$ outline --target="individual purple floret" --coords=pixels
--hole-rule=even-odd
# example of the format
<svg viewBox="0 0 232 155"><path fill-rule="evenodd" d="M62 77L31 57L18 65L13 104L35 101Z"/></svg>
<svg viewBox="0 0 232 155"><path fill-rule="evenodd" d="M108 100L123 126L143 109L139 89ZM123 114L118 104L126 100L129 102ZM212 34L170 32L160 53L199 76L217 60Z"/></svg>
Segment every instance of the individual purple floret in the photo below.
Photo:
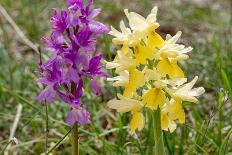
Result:
<svg viewBox="0 0 232 155"><path fill-rule="evenodd" d="M89 112L84 108L81 99L83 92L83 79L89 79L89 85L92 91L96 95L101 95L102 91L99 81L100 77L107 77L107 74L101 71L102 67L100 63L102 55L95 56L97 39L100 34L108 33L109 31L108 27L93 19L100 13L100 9L91 9L94 0L90 0L86 6L83 0L67 0L68 9L62 9L60 13L55 8L53 16L50 20L53 25L51 36L42 38L46 45L45 49L51 56L44 64L40 59L39 67L41 68L35 71L42 77L37 80L38 82L46 86L44 90L42 90L38 97L39 102L47 101L49 103L54 103L56 95L58 97L70 106L71 110L66 119L66 122L70 125L77 123L81 125L88 124L90 120Z"/></svg>

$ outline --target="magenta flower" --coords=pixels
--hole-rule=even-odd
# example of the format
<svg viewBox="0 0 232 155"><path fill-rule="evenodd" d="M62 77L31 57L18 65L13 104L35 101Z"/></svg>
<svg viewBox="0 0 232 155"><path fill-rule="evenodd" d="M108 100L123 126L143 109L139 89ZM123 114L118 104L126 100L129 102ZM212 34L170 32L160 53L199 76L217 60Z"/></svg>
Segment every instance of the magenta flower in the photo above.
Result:
<svg viewBox="0 0 232 155"><path fill-rule="evenodd" d="M83 0L67 0L68 9L62 9L60 14L57 9L54 9L54 14L50 21L53 23L51 36L42 38L46 45L45 50L51 54L51 56L44 64L40 59L39 67L41 68L35 71L42 77L37 80L46 86L44 90L42 90L38 97L39 102L47 101L49 103L54 103L56 96L69 105L71 110L66 119L66 122L70 125L77 123L81 125L88 124L90 120L89 112L84 108L80 98L83 96L83 80L87 78L89 81L90 88L95 95L101 95L102 90L100 84L99 77L107 77L107 74L101 71L102 66L100 63L102 55L93 56L96 51L96 44L99 34L108 33L109 30L107 26L93 19L100 13L100 9L91 9L94 0L92 0L85 6Z"/></svg>

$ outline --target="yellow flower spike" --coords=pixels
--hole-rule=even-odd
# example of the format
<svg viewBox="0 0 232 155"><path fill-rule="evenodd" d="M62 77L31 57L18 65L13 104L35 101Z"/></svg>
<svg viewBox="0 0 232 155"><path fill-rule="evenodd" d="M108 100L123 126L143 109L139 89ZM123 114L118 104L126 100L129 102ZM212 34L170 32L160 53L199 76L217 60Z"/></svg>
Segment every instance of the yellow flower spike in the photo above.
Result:
<svg viewBox="0 0 232 155"><path fill-rule="evenodd" d="M188 54L193 48L176 43L183 32L178 31L174 37L168 34L164 40L155 30L160 26L156 21L156 16L158 8L154 7L151 12L146 18L134 12L129 12L126 8L125 13L129 21L129 27L126 27L123 21L120 22L120 26L121 32L112 27L110 34L114 36L113 43L120 46L121 48L118 52L113 62L107 62L106 67L108 69L116 69L117 76L107 79L110 81L114 81L113 86L125 88L124 89L123 95L118 95L119 100L112 100L107 103L109 107L123 113L126 112L130 112L132 116L130 124L130 132L133 134L137 131L144 129L145 119L142 111L148 108L154 111L154 122L157 126L154 136L154 140L157 142L157 146L155 150L155 154L164 154L164 148L159 137L162 133L160 129L172 132L176 129L176 123L185 123L185 114L182 102L185 101L196 103L198 101L197 97L205 92L204 87L194 88L193 87L197 80L196 76L191 82L187 83L184 73L177 63L181 60L185 60L189 58ZM145 93L144 89L148 90Z"/></svg>
<svg viewBox="0 0 232 155"><path fill-rule="evenodd" d="M167 76L168 74L171 79L176 78L183 78L185 77L184 73L180 67L178 65L176 60L171 60L170 62L170 60L166 58L167 59L164 59L160 60L158 64L157 65L157 69L165 78L166 74Z"/></svg>
<svg viewBox="0 0 232 155"><path fill-rule="evenodd" d="M136 89L139 87L143 86L145 84L145 80L144 73L137 70L132 70L128 73L130 73L129 82L125 87L124 94L122 94L126 97L130 97L128 98L134 97L132 96L136 93Z"/></svg>
<svg viewBox="0 0 232 155"><path fill-rule="evenodd" d="M132 118L130 124L130 130L131 134L134 134L137 128L139 132L140 131L143 129L145 124L145 120L144 115L140 112L137 111L132 114Z"/></svg>
<svg viewBox="0 0 232 155"><path fill-rule="evenodd" d="M164 91L162 89L156 88L152 88L150 89L145 93L143 97L143 101L145 106L151 108L149 109L155 110L159 107L157 106L162 107L164 105L166 97Z"/></svg>

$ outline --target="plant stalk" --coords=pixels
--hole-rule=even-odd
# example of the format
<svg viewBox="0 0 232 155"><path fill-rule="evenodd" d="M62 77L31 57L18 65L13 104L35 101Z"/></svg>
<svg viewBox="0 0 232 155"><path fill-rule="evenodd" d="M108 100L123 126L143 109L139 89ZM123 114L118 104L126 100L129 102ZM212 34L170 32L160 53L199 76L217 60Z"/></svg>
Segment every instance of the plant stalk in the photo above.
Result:
<svg viewBox="0 0 232 155"><path fill-rule="evenodd" d="M161 127L161 112L159 107L155 112L154 110L154 132L155 148L155 155L165 155L164 146L163 135Z"/></svg>
<svg viewBox="0 0 232 155"><path fill-rule="evenodd" d="M48 147L48 139L49 133L49 129L48 124L49 126L48 119L48 106L46 100L44 104L45 108L45 115L46 113L45 122L45 131L46 129L45 133L46 131L45 136L45 149L47 150L45 150L47 154L48 149L49 145Z"/></svg>
<svg viewBox="0 0 232 155"><path fill-rule="evenodd" d="M72 155L79 155L79 144L78 129L78 124L77 123L75 124L74 125L71 132L72 140Z"/></svg>

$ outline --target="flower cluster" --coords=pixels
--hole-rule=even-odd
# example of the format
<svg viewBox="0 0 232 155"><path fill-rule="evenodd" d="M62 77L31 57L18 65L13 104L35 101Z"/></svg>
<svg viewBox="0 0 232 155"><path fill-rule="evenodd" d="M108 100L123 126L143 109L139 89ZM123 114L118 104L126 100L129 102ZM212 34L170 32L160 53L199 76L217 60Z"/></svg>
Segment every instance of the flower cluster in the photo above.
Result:
<svg viewBox="0 0 232 155"><path fill-rule="evenodd" d="M67 0L68 9L62 9L60 13L57 9L54 9L54 15L50 20L53 25L50 37L45 37L41 39L47 44L45 50L52 56L45 62L43 64L41 60L39 64L40 68L36 72L42 77L37 81L47 86L45 88L38 97L39 102L45 101L52 104L55 100L56 95L57 96L71 107L71 110L67 117L66 122L70 125L77 123L81 124L81 125L89 123L89 113L83 106L81 102L81 96L83 95L84 79L90 79L90 87L93 93L97 95L101 95L101 90L99 78L102 77L107 77L106 73L101 71L102 67L100 63L102 56L100 55L95 55L97 38L101 34L108 33L109 29L103 24L94 20L95 17L100 13L100 9L91 9L94 0L90 0L88 4L86 4L81 0Z"/></svg>
<svg viewBox="0 0 232 155"><path fill-rule="evenodd" d="M135 12L129 12L126 8L125 13L129 21L130 28L126 27L123 21L120 22L120 26L121 32L112 27L110 34L115 37L112 42L116 45L120 45L121 49L117 51L117 55L113 61L106 64L107 69L114 69L118 76L112 78L108 78L109 81L114 81L113 86L117 87L119 86L124 88L123 94L118 94L119 99L115 99L108 102L109 107L123 113L126 112L131 112L132 116L130 124L130 128L132 135L138 129L139 131L143 129L145 124L145 118L143 112L144 108L148 108L154 110L160 109L161 113L161 125L162 129L172 132L176 129L176 122L183 123L185 122L185 113L183 107L183 101L193 102L195 103L198 101L196 97L204 93L205 89L201 87L197 88L193 88L193 87L199 77L195 77L191 82L188 83L184 73L177 63L180 61L188 59L187 53L191 51L192 47L186 47L177 43L177 42L181 35L181 32L177 32L176 36L167 35L165 41L156 31L160 24L156 22L156 17L158 8L154 7L146 19Z"/></svg>

